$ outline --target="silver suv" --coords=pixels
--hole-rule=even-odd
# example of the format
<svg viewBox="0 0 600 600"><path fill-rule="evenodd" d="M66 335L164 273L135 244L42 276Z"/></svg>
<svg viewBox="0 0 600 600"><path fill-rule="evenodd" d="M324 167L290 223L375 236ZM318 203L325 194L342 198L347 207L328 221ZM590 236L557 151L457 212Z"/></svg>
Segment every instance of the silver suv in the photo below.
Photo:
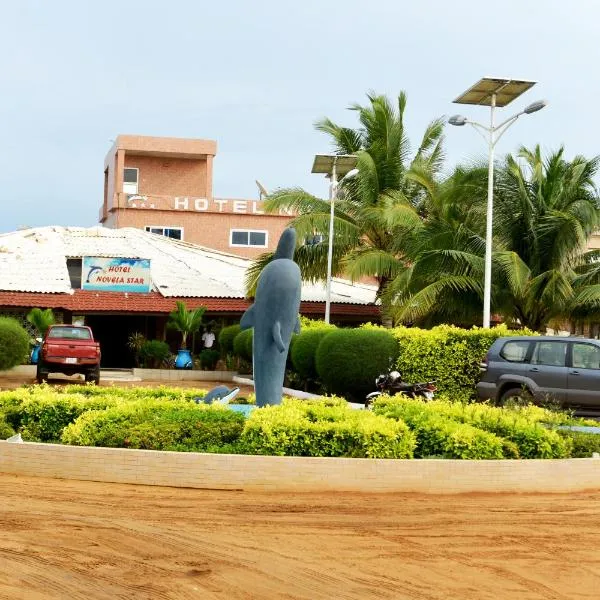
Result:
<svg viewBox="0 0 600 600"><path fill-rule="evenodd" d="M565 337L541 336L539 337L502 337L495 341L481 364L482 376L477 386L478 395L482 399L492 399L502 404L511 398L522 396L525 389L537 400L551 399L584 412L588 410L596 412L600 411L600 341L592 339Z"/></svg>

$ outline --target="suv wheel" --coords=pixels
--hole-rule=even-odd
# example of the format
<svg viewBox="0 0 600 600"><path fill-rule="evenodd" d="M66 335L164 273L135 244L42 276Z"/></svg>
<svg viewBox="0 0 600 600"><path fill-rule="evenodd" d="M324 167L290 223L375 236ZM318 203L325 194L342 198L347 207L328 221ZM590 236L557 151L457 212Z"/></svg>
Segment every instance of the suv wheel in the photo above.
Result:
<svg viewBox="0 0 600 600"><path fill-rule="evenodd" d="M531 393L527 388L523 387L513 387L504 392L500 398L500 406L504 406L507 404L529 404L533 401L533 397Z"/></svg>

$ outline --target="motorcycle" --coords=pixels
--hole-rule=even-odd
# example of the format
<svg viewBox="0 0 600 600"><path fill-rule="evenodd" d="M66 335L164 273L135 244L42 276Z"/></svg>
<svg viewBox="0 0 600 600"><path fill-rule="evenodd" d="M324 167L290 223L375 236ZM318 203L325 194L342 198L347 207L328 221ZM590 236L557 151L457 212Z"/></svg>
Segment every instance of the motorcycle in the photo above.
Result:
<svg viewBox="0 0 600 600"><path fill-rule="evenodd" d="M375 383L377 390L368 394L365 400L365 407L368 408L377 397L383 394L393 395L401 393L411 398L422 398L426 400L432 400L437 389L435 384L435 380L413 384L403 381L400 371L392 370L385 374L381 374L376 378Z"/></svg>

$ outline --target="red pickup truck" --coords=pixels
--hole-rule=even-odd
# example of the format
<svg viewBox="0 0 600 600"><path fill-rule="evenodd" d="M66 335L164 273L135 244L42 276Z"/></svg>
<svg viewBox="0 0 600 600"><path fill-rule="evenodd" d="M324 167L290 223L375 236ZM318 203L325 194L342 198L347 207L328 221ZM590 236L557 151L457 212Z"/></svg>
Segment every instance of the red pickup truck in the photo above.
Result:
<svg viewBox="0 0 600 600"><path fill-rule="evenodd" d="M39 383L47 381L49 373L61 373L67 375L78 373L84 374L86 382L99 383L101 351L99 343L94 340L92 331L89 327L70 325L54 325L49 328L43 341L37 366L37 379Z"/></svg>

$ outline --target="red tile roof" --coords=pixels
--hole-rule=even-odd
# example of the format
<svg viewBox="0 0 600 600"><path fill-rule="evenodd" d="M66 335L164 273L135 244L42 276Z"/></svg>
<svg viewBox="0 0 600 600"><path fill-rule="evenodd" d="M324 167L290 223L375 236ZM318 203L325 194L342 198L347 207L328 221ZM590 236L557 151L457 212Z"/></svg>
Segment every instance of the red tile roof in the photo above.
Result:
<svg viewBox="0 0 600 600"><path fill-rule="evenodd" d="M177 299L184 301L188 310L204 305L209 312L244 312L252 302L239 298L186 298L164 297L156 291L147 294L133 293L128 294L117 292L98 292L86 290L75 290L73 294L21 292L0 291L0 307L5 306L29 308L34 307L61 309L83 314L96 313L121 313L126 312L152 314L167 314L175 309ZM331 313L335 315L350 315L379 318L379 306L339 303L331 303ZM302 314L324 314L324 302L302 302L300 310Z"/></svg>

